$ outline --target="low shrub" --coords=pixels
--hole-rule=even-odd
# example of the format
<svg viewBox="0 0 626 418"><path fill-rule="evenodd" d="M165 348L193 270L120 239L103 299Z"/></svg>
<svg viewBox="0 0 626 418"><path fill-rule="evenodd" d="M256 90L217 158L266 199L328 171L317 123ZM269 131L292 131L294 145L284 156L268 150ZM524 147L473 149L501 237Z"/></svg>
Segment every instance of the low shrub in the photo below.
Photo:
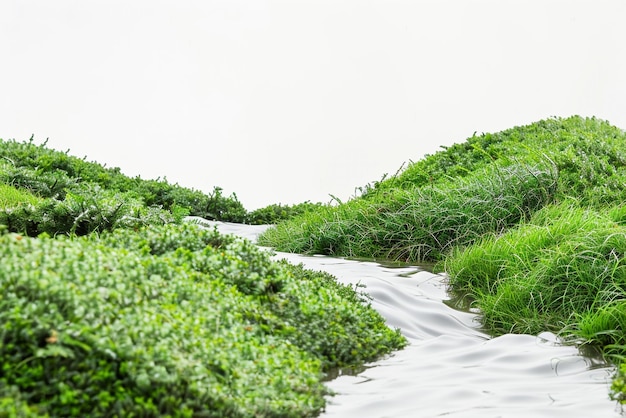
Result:
<svg viewBox="0 0 626 418"><path fill-rule="evenodd" d="M309 211L320 209L325 205L318 203L312 203L307 201L302 203L293 205L288 205L274 204L261 208L255 210L247 214L246 219L246 223L258 225L264 225L275 224L279 222L299 216Z"/></svg>
<svg viewBox="0 0 626 418"><path fill-rule="evenodd" d="M246 222L247 212L234 193L229 196L223 195L221 187L214 187L210 194L168 183L167 179L146 180L139 177L131 178L123 174L118 167L108 168L104 165L69 155L69 150L62 152L47 148L47 141L37 146L32 136L29 141L19 142L14 140L6 141L0 139L0 154L3 158L0 162L0 183L8 184L31 192L41 197L64 200L66 192L79 193L81 185L89 184L98 186L113 193L117 193L143 201L146 206L160 208L171 211L184 209L191 215L217 220L242 223Z"/></svg>
<svg viewBox="0 0 626 418"><path fill-rule="evenodd" d="M32 238L14 234L0 235L0 285L4 291L0 304L0 362L2 369L0 404L11 410L51 416L316 416L323 408L328 391L321 382L324 370L374 359L407 343L399 333L386 327L383 319L348 286L339 285L330 277L271 260L269 254L248 242L189 224L141 227L136 230L120 229L82 237Z"/></svg>
<svg viewBox="0 0 626 418"><path fill-rule="evenodd" d="M63 200L51 199L40 200L33 204L23 204L0 209L0 225L5 225L9 231L35 236L41 233L46 233L50 235L65 234L71 234L84 235L92 232L110 230L122 227L134 228L147 224L165 224L175 220L171 212L152 207L146 207L142 201L127 194L104 189L96 185L86 183L75 187L72 192L68 192Z"/></svg>
<svg viewBox="0 0 626 418"><path fill-rule="evenodd" d="M71 179L63 171L43 172L23 167L15 167L4 163L0 168L0 183L10 185L29 192L43 198L51 198L62 199L65 197L66 189L76 185L76 181Z"/></svg>
<svg viewBox="0 0 626 418"><path fill-rule="evenodd" d="M307 270L301 265L294 266L284 262L283 264L297 280L285 284L282 295L271 299L271 310L280 318L288 318L290 326L284 328L282 334L295 345L320 357L324 370L355 367L379 357L381 353L387 353L406 346L406 341L398 329L392 332L386 327L384 319L372 308L366 294L357 293L354 288L338 283L334 277L327 273ZM308 286L302 286L302 281L306 282Z"/></svg>

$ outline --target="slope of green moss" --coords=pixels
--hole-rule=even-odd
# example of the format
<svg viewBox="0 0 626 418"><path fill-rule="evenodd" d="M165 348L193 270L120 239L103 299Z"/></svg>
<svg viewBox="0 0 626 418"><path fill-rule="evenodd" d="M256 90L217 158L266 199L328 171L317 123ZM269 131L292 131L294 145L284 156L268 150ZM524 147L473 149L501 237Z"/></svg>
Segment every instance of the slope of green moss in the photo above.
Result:
<svg viewBox="0 0 626 418"><path fill-rule="evenodd" d="M0 382L0 404L19 412L55 416L277 416L294 417L315 416L323 409L328 391L322 383L323 373L331 368L361 364L407 344L399 333L386 327L383 319L352 289L323 274L305 271L300 267L271 261L270 256L249 242L189 225L166 225L80 237L32 238L14 234L0 235L0 286L3 296L0 302L0 364L3 372Z"/></svg>

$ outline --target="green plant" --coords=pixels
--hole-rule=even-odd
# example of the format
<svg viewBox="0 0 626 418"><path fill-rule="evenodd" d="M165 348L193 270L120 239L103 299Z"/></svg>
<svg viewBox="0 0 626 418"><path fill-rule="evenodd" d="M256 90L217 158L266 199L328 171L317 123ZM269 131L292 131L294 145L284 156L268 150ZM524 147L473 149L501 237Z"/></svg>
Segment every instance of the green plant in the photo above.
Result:
<svg viewBox="0 0 626 418"><path fill-rule="evenodd" d="M309 211L320 209L325 205L319 203L312 203L308 201L294 205L288 205L274 204L249 212L246 218L246 223L253 224L275 224L281 221L293 218Z"/></svg>
<svg viewBox="0 0 626 418"><path fill-rule="evenodd" d="M336 283L332 277L271 261L269 254L248 242L188 224L118 229L82 237L68 236L30 238L14 234L0 235L0 284L4 295L0 302L0 403L7 411L52 416L316 416L323 408L328 391L322 383L323 371L333 367L370 361L407 343L399 333L386 327L383 319L349 288Z"/></svg>
<svg viewBox="0 0 626 418"><path fill-rule="evenodd" d="M0 183L0 210L8 208L18 207L24 205L35 205L39 203L41 199L34 195L26 191L18 189L12 186Z"/></svg>
<svg viewBox="0 0 626 418"><path fill-rule="evenodd" d="M127 194L103 189L96 185L82 183L68 193L63 200L51 199L39 200L35 205L25 204L0 210L0 223L6 226L10 232L17 232L32 236L44 233L52 235L61 234L73 234L84 235L92 232L109 230L122 227L136 227L150 223L157 224L169 223L175 220L171 213L155 208L147 208L141 201Z"/></svg>
<svg viewBox="0 0 626 418"><path fill-rule="evenodd" d="M580 208L572 201L540 210L529 222L498 236L490 236L465 249L458 249L443 263L443 269L449 274L451 290L458 293L471 295L480 311L486 328L497 334L509 332L534 333L549 330L559 333L579 328L578 315L595 311L622 297L626 290L626 270L624 266L623 255L626 250L626 230L612 221L610 217L593 210Z"/></svg>
<svg viewBox="0 0 626 418"><path fill-rule="evenodd" d="M556 173L548 164L534 166L515 165L502 167L490 166L464 179L436 186L408 189L394 189L377 198L357 199L337 207L330 207L306 213L289 221L283 222L268 230L259 237L259 243L279 250L306 253L318 253L343 256L371 257L407 261L427 261L441 259L453 246L468 245L487 233L499 232L530 216L535 210L552 201L556 185Z"/></svg>
<svg viewBox="0 0 626 418"><path fill-rule="evenodd" d="M234 193L229 196L223 196L221 188L215 187L210 194L168 183L167 179L146 180L139 177L131 178L122 174L119 167L108 168L104 165L69 155L69 150L62 152L47 148L47 141L37 146L32 136L27 142L7 141L0 140L0 154L3 158L0 162L0 183L9 184L21 189L25 189L41 197L63 200L67 192L75 192L86 184L96 185L103 189L141 200L149 207L155 207L171 211L178 210L178 218L182 207L189 210L189 214L213 219L234 222L245 222L247 213Z"/></svg>

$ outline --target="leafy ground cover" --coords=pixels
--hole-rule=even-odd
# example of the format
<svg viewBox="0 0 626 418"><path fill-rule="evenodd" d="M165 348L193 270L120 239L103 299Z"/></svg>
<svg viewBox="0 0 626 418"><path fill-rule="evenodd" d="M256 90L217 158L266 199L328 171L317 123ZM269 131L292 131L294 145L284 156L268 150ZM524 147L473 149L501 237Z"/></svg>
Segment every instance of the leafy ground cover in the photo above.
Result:
<svg viewBox="0 0 626 418"><path fill-rule="evenodd" d="M153 180L143 179L139 176L132 178L124 175L118 167L109 168L102 164L73 156L69 154L70 150L63 152L48 148L45 142L37 146L32 137L26 142L0 140L0 184L10 185L18 189L52 201L49 205L64 201L68 193L75 196L81 194L87 189L104 190L125 200L139 201L154 212L154 208L169 211L176 219L188 215L200 216L207 219L231 222L259 224L269 224L292 217L323 204L307 202L295 205L273 205L248 212L239 201L235 192L229 196L223 195L223 189L216 186L208 193L169 183L166 178ZM32 225L29 231L35 234L42 231ZM33 214L29 212L22 217L28 219ZM13 214L14 219L20 214Z"/></svg>
<svg viewBox="0 0 626 418"><path fill-rule="evenodd" d="M340 205L310 212L281 223L261 235L260 243L280 250L350 256L385 258L415 262L434 261L436 270L448 274L450 291L479 311L486 330L496 335L509 332L534 333L551 330L570 343L597 348L609 359L620 366L614 380L611 395L626 404L626 352L626 205L626 132L602 120L575 116L568 118L553 118L497 133L475 136L411 164L394 176L361 188L362 194Z"/></svg>
<svg viewBox="0 0 626 418"><path fill-rule="evenodd" d="M387 328L383 320L353 288L338 284L332 277L275 261L253 244L190 224L141 227L136 231L121 228L99 234L33 238L11 233L0 235L0 284L3 296L0 300L0 363L3 367L0 382L0 403L4 411L33 416L315 416L323 409L327 390L321 382L324 372L336 367L358 365L401 347L407 342L397 331Z"/></svg>
<svg viewBox="0 0 626 418"><path fill-rule="evenodd" d="M407 344L398 330L388 329L383 318L370 306L367 297L329 275L270 259L270 255L249 242L181 221L191 212L215 219L239 222L246 213L234 196L226 199L216 187L210 196L161 181L131 179L112 169L33 144L0 141L0 308L0 417L55 416L150 417L171 416L296 417L317 416L324 407L328 391L322 383L326 375L338 368L360 366ZM270 217L275 220L319 206L308 203L291 207L272 206L259 213L257 221Z"/></svg>

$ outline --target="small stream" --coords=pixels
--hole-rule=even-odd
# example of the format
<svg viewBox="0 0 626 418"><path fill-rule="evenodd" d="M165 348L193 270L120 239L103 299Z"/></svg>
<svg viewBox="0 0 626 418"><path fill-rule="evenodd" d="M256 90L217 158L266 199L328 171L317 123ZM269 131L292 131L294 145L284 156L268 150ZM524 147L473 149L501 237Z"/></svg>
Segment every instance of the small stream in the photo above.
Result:
<svg viewBox="0 0 626 418"><path fill-rule="evenodd" d="M509 334L493 338L481 331L476 314L457 310L444 303L448 298L445 288L445 277L414 267L392 267L374 263L323 256L306 256L277 252L275 258L304 264L306 268L328 272L344 283L365 285L364 291L372 297L372 306L385 317L389 326L400 329L410 342L406 348L368 365L357 374L342 374L326 383L337 395L328 398L328 405L322 417L360 418L405 417L569 417L621 417L621 407L608 396L614 368L598 360L583 356L575 347L561 345L553 334L545 333L538 336ZM216 223L220 231L254 240L266 227L224 223Z"/></svg>

